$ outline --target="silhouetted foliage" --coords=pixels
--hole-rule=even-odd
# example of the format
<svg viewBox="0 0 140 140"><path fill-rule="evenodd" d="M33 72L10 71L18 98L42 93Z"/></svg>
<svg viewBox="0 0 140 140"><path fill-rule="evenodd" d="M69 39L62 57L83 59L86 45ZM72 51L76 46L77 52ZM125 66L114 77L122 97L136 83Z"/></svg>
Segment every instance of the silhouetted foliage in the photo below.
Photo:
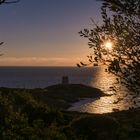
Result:
<svg viewBox="0 0 140 140"><path fill-rule="evenodd" d="M130 91L132 91L135 95L139 95L140 93L140 1L138 0L101 0L102 2L101 13L103 21L102 25L97 25L92 19L93 27L90 29L85 29L79 32L80 36L81 36L88 39L89 40L88 44L89 48L93 49L93 53L89 56L87 56L90 64L97 63L95 62L106 64L108 67L108 72L109 72L113 73L119 77L120 77L120 82L124 83ZM107 41L111 41L113 44L113 46L111 50L107 49L104 43ZM82 64L78 64L79 67L84 65Z"/></svg>
<svg viewBox="0 0 140 140"><path fill-rule="evenodd" d="M0 46L4 44L4 42L0 42ZM0 54L1 57L3 54Z"/></svg>
<svg viewBox="0 0 140 140"><path fill-rule="evenodd" d="M0 0L0 4L5 4L3 3L7 4L16 3L20 1L21 0Z"/></svg>

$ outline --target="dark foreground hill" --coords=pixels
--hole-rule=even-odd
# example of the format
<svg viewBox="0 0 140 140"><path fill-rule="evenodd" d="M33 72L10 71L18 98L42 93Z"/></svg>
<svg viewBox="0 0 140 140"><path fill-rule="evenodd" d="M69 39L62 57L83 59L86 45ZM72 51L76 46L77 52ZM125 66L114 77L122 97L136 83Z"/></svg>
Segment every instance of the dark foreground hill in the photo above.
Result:
<svg viewBox="0 0 140 140"><path fill-rule="evenodd" d="M3 140L140 140L140 110L132 110L99 115L100 114L92 114L73 112L69 112L62 110L68 107L71 103L79 98L92 97L96 97L105 96L102 92L97 89L91 89L90 87L79 87L79 85L63 86L65 85L57 85L42 89L20 89L0 88L0 139ZM101 94L97 95L94 91L96 90ZM62 107L63 104L59 105L62 101L66 107ZM77 92L81 90L83 92ZM55 100L58 103L54 103Z"/></svg>
<svg viewBox="0 0 140 140"><path fill-rule="evenodd" d="M79 100L79 99L88 98L99 98L106 95L99 89L95 88L84 85L78 84L65 84L67 85L61 84L56 85L50 86L44 89L38 89L28 90L36 100L40 100L48 106L52 108L62 109L66 109L71 106L71 104Z"/></svg>

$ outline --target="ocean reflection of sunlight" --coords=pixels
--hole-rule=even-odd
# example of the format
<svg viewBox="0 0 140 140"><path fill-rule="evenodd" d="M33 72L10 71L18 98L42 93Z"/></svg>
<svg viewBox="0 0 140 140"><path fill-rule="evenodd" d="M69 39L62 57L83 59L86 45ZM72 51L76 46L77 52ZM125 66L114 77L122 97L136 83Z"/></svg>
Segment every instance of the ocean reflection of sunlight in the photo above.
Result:
<svg viewBox="0 0 140 140"><path fill-rule="evenodd" d="M116 85L119 89L119 85L116 84L117 80L116 82L116 77L112 74L108 74L105 70L106 67L104 66L100 67L98 67L97 70L96 75L94 75L91 81L90 85L94 87L96 87L100 89L107 94L111 94L112 92L111 87L112 89L115 85L116 88Z"/></svg>
<svg viewBox="0 0 140 140"><path fill-rule="evenodd" d="M133 104L131 101L131 97L127 96L124 96L127 94L126 89L124 89L118 82L117 84L116 78L115 76L106 72L105 71L105 67L96 67L96 73L91 81L90 85L94 87L96 87L100 89L107 94L109 94L109 96L105 96L100 98L101 99L85 99L83 102L83 100L78 103L73 104L73 108L72 106L69 110L84 112L95 113L100 113L98 114L105 113L121 110L125 110L129 109L130 106L133 106ZM116 91L115 92L114 86L116 87Z"/></svg>

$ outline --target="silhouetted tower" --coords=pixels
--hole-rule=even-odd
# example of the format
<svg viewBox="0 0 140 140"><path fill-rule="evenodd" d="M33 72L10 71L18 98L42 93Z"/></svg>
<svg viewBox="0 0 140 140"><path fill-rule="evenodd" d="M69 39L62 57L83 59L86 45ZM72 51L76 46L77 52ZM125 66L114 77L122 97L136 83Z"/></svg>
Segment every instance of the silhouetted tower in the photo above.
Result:
<svg viewBox="0 0 140 140"><path fill-rule="evenodd" d="M69 84L69 80L68 76L63 76L62 79L62 84Z"/></svg>

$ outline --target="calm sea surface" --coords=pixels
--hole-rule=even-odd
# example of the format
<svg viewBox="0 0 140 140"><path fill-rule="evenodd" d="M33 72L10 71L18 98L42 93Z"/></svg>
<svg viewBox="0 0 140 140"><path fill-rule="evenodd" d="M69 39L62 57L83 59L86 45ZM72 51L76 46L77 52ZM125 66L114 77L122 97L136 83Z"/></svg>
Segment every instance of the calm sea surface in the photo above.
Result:
<svg viewBox="0 0 140 140"><path fill-rule="evenodd" d="M94 113L104 113L111 112L114 110L118 110L116 109L123 110L127 109L130 107L134 106L133 102L131 97L126 90L126 89L117 83L116 82L116 78L112 75L106 73L105 71L105 67L86 68L82 68L80 69L76 67L0 67L0 87L22 88L42 88L47 87L47 86L61 83L62 76L68 76L69 78L69 82L72 83L83 84L99 88L100 89L104 92L108 94L113 94L112 96L106 97L102 97L99 99L85 99L76 103L73 104L71 108L69 108L69 110L76 111ZM113 92L115 91L109 87L113 87L115 84L117 92ZM139 98L138 97L137 102L139 102Z"/></svg>
<svg viewBox="0 0 140 140"><path fill-rule="evenodd" d="M68 76L69 78L69 82L72 83L80 83L88 85L91 85L91 81L93 81L93 78L96 74L98 70L98 67L97 69L89 68L84 68L80 69L76 67L0 67L0 86L3 87L8 87L27 88L36 88L40 87L42 88L47 87L47 86L61 83L62 76Z"/></svg>

